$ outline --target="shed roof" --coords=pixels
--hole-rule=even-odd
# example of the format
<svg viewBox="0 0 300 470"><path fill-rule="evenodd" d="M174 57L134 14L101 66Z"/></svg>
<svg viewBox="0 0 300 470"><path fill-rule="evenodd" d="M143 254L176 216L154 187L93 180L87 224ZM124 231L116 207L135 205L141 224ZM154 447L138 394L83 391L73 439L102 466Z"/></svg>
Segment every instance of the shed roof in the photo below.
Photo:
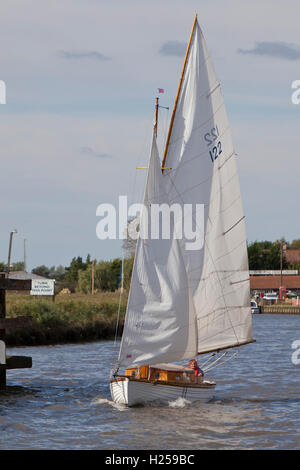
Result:
<svg viewBox="0 0 300 470"><path fill-rule="evenodd" d="M8 274L9 279L23 279L21 280L39 279L43 280L48 279L48 278L32 273L28 273L24 271L13 271Z"/></svg>

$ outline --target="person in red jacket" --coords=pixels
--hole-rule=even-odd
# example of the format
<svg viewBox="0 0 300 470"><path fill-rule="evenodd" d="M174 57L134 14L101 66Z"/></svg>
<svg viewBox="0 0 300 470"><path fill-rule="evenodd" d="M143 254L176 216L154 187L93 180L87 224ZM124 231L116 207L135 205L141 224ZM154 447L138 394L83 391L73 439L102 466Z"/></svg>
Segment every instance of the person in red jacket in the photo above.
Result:
<svg viewBox="0 0 300 470"><path fill-rule="evenodd" d="M199 377L198 378L198 382L202 382L204 375L204 373L199 366L196 360L194 359L193 359L189 361L189 367L193 369L194 369L195 376Z"/></svg>

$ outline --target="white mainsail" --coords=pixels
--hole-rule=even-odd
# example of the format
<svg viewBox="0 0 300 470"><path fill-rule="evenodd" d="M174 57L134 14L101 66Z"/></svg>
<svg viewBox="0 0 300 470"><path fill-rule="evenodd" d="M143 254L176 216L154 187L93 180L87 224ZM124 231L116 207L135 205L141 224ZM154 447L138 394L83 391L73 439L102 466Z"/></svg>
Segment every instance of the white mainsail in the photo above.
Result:
<svg viewBox="0 0 300 470"><path fill-rule="evenodd" d="M170 240L138 240L130 293L118 365L151 364L166 361L176 361L207 352L252 342L252 322L250 305L249 277L245 228L235 156L227 117L219 83L209 56L203 35L196 19L194 25L166 155L162 165L172 169L161 172L156 146L153 142L145 195L145 205L149 207L154 201L159 204L178 205L192 208L192 219L197 226L196 205L204 205L204 227L195 226L199 232L204 231L204 247L193 246L188 238L176 239L176 227L172 227ZM142 217L141 223L148 223L148 229L152 222Z"/></svg>

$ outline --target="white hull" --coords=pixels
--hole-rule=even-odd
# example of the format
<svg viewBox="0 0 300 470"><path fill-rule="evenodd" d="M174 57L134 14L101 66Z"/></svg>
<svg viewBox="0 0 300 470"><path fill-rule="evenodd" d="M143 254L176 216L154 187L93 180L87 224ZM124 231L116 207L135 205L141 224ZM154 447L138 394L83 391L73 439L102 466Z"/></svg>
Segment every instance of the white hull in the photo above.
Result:
<svg viewBox="0 0 300 470"><path fill-rule="evenodd" d="M130 406L151 402L157 400L167 402L173 401L179 398L183 398L189 401L198 401L207 402L212 398L215 385L208 382L208 386L198 387L187 387L176 385L171 385L155 383L134 381L125 378L120 380L114 380L110 382L111 395L114 402L118 404L122 404Z"/></svg>

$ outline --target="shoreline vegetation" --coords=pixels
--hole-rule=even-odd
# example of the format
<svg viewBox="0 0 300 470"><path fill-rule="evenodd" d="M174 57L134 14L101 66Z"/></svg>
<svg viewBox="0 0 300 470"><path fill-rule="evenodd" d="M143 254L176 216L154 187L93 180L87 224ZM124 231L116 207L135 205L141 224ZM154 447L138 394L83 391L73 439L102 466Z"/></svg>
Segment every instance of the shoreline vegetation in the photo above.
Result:
<svg viewBox="0 0 300 470"><path fill-rule="evenodd" d="M6 329L6 343L7 347L48 345L94 341L115 338L120 297L120 292L115 292L103 292L93 295L77 293L56 296L54 301L50 297L39 298L11 292L7 294L6 303L6 318L13 318L21 316L29 316L32 320L28 325L18 328ZM121 299L120 315L117 336L121 337L124 321L128 294L124 292Z"/></svg>
<svg viewBox="0 0 300 470"><path fill-rule="evenodd" d="M6 317L11 318L29 316L32 320L28 325L10 329L7 325L5 342L7 346L25 346L48 345L114 339L116 335L116 328L118 323L117 337L121 337L122 333L133 264L136 241L129 237L124 240L123 249L126 255L123 260L117 258L110 261L92 260L88 253L85 261L79 256L72 259L69 266L56 266L49 267L42 265L32 269L32 273L49 279L55 279L55 302L49 297L33 297L27 292L8 291L6 297ZM274 242L267 241L248 243L249 270L276 270L281 268L300 269L300 239L293 240L290 244L283 238ZM287 306L284 312L280 306L269 308L265 307L264 313L285 313L300 314L300 307ZM10 274L15 271L24 272L24 262L17 262L10 265ZM120 285L124 285L124 292L122 298L119 321L118 316L120 293L118 289ZM5 262L0 262L0 271L5 271L6 267ZM290 258L286 255L295 253L298 257Z"/></svg>

